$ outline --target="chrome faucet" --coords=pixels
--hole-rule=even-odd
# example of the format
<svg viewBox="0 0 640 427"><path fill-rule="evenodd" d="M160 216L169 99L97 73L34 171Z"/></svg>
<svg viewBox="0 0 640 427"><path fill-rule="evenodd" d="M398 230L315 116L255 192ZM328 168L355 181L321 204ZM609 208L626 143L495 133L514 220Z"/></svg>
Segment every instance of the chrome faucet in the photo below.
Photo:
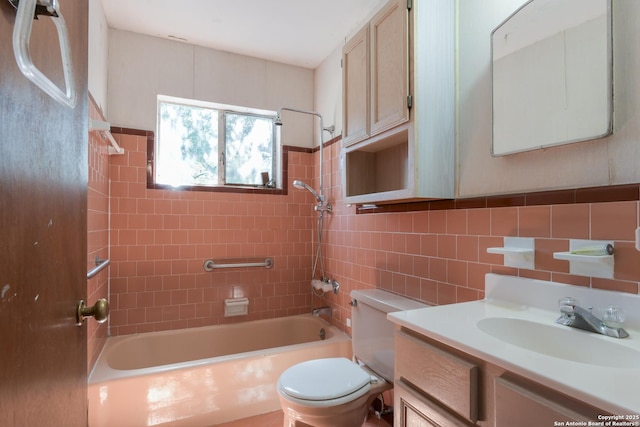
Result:
<svg viewBox="0 0 640 427"><path fill-rule="evenodd" d="M311 314L314 316L327 315L330 317L332 316L332 308L329 306L325 306L313 309L312 310Z"/></svg>
<svg viewBox="0 0 640 427"><path fill-rule="evenodd" d="M577 301L572 298L564 298L559 301L561 315L556 321L556 323L616 338L627 338L629 335L621 326L623 320L621 310L617 307L609 307L606 312L603 320L599 319L588 310L577 305Z"/></svg>

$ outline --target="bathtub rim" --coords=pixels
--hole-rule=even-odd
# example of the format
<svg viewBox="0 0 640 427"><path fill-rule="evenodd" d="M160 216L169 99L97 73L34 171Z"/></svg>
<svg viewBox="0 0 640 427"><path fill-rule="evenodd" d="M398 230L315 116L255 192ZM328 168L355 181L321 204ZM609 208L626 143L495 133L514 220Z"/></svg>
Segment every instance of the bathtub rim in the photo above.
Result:
<svg viewBox="0 0 640 427"><path fill-rule="evenodd" d="M294 351L304 347L325 345L336 342L351 341L351 337L324 319L310 314L297 315L275 318L251 320L244 322L202 326L194 328L184 328L172 330L146 332L112 337L108 337L105 344L99 354L87 380L87 385L94 385L110 381L134 377L151 375L215 363L248 358L265 357L285 351ZM125 370L114 369L107 364L107 352L120 342L129 339L134 339L141 335L173 333L183 330L200 329L216 329L232 325L245 324L256 322L265 322L296 318L297 317L313 318L325 325L323 327L330 329L332 333L331 337L324 340L320 340L263 349L246 352L180 362L157 366Z"/></svg>

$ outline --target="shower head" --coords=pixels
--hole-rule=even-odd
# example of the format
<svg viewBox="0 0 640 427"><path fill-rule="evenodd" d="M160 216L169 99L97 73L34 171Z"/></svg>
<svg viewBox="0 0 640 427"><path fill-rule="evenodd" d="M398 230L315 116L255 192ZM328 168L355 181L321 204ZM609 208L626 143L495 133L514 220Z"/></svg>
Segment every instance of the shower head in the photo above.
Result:
<svg viewBox="0 0 640 427"><path fill-rule="evenodd" d="M298 180L294 180L293 182L293 186L299 189L305 189L312 193L318 202L322 202L323 200L321 196L311 187L307 184L302 181Z"/></svg>
<svg viewBox="0 0 640 427"><path fill-rule="evenodd" d="M274 121L274 124L277 126L282 126L283 124L281 119L281 115L280 112L278 112Z"/></svg>

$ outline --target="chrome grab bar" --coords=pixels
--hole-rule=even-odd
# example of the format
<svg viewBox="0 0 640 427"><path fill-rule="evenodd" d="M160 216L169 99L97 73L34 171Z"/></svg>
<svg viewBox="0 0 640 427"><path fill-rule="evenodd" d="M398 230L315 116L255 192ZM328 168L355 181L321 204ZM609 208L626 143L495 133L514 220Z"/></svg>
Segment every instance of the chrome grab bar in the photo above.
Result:
<svg viewBox="0 0 640 427"><path fill-rule="evenodd" d="M246 263L217 263L212 260L206 260L203 265L205 271L209 272L215 269L232 268L260 267L270 268L274 266L274 262L272 258L266 258L264 262Z"/></svg>
<svg viewBox="0 0 640 427"><path fill-rule="evenodd" d="M72 109L75 107L77 98L73 74L69 39L66 24L59 7L58 0L8 0L17 9L13 37L13 48L17 64L23 75L59 103ZM33 20L40 15L50 16L54 23L58 34L65 84L65 93L38 69L32 62L29 49Z"/></svg>
<svg viewBox="0 0 640 427"><path fill-rule="evenodd" d="M110 260L108 259L103 260L98 257L97 256L95 261L96 265L97 266L87 272L87 279L90 279L96 276L99 272L105 268L110 264Z"/></svg>

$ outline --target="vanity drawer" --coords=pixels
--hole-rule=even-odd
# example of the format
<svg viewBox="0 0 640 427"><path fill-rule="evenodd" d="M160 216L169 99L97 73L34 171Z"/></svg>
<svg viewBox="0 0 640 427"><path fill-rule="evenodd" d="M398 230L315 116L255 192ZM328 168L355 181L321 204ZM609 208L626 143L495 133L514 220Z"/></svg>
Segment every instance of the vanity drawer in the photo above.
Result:
<svg viewBox="0 0 640 427"><path fill-rule="evenodd" d="M475 423L478 419L478 366L447 351L426 342L414 336L398 330L395 337L395 345L396 379L400 379L410 384L465 418Z"/></svg>

